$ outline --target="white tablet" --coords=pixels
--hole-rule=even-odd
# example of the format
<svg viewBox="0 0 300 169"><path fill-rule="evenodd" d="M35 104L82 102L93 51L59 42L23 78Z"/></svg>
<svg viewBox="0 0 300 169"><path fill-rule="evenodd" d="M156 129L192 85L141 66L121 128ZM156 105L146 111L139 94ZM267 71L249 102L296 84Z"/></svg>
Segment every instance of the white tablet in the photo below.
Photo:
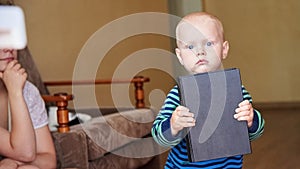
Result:
<svg viewBox="0 0 300 169"><path fill-rule="evenodd" d="M0 49L7 48L18 49L22 49L26 47L27 41L26 31L25 22L23 11L20 7L14 6L0 6Z"/></svg>

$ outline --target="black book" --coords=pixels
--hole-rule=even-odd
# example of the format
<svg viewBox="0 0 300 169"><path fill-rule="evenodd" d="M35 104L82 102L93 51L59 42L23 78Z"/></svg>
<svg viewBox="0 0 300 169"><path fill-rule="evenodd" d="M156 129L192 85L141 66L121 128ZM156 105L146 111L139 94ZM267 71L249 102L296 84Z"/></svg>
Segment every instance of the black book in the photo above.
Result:
<svg viewBox="0 0 300 169"><path fill-rule="evenodd" d="M181 98L181 104L186 107L192 112L195 113L196 126L187 129L187 145L189 160L191 162L201 161L220 158L251 153L250 143L249 138L247 125L247 121L237 121L233 116L238 105L243 99L241 82L239 69L233 68L231 69L227 69L220 71L183 76L180 76L178 80L179 91Z"/></svg>

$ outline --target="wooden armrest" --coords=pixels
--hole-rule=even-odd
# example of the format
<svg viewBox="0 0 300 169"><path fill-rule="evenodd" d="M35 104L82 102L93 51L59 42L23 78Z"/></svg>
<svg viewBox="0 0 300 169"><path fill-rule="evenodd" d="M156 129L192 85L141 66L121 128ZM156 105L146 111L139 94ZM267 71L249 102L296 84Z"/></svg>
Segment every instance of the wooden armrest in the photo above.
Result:
<svg viewBox="0 0 300 169"><path fill-rule="evenodd" d="M110 79L104 80L106 79L98 80L91 80L71 81L73 80L65 81L48 81L44 82L45 86L55 86L76 85L89 85L108 84L114 84L129 83L133 83L135 88L135 92L136 108L145 108L144 97L144 91L143 86L145 82L149 82L150 80L149 78L141 76L137 76L132 79L128 80L114 80ZM68 132L70 129L68 125L69 122L68 115L69 112L67 107L69 101L73 100L73 95L70 95L66 93L58 93L53 96L51 95L43 95L42 98L43 98L45 102L55 102L57 107L58 107L57 112L58 128L58 132L65 133L63 132Z"/></svg>
<svg viewBox="0 0 300 169"><path fill-rule="evenodd" d="M90 85L109 84L115 84L130 83L134 83L135 89L135 94L136 108L145 108L144 97L144 91L143 86L145 82L149 82L151 80L147 77L140 76L136 76L132 79L128 80L116 79L118 80L106 79L86 80L82 80L74 81L70 80L62 81L46 81L43 83L47 86L59 86L78 85Z"/></svg>
<svg viewBox="0 0 300 169"><path fill-rule="evenodd" d="M64 133L69 131L70 129L68 125L69 121L68 115L69 111L67 107L68 107L68 102L72 100L73 100L73 95L69 95L66 93L57 93L53 95L42 95L42 99L43 98L45 102L55 102L57 107L57 112L58 128L58 132Z"/></svg>

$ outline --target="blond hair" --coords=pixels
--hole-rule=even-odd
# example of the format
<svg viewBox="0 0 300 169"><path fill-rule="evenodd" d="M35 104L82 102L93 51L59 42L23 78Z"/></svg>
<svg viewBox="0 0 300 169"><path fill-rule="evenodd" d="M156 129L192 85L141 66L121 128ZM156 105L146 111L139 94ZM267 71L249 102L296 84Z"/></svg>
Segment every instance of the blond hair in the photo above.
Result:
<svg viewBox="0 0 300 169"><path fill-rule="evenodd" d="M213 15L209 13L205 12L196 12L187 15L181 19L181 21L177 24L176 29L176 38L177 36L178 38L179 26L183 23L188 23L192 25L195 25L193 24L198 23L199 25L199 22L203 23L203 24L207 22L212 22L216 24L216 27L222 40L225 41L224 30L223 26L220 20L220 19ZM177 46L179 42L179 39L177 38Z"/></svg>

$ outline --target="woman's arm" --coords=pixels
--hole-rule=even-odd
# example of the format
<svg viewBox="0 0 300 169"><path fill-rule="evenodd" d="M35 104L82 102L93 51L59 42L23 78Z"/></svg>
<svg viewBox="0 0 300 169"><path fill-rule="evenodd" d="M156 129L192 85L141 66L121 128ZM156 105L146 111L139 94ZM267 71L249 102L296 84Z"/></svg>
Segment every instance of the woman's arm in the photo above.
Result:
<svg viewBox="0 0 300 169"><path fill-rule="evenodd" d="M7 157L20 161L31 161L35 158L36 150L35 134L29 113L23 94L23 90L27 75L25 71L17 61L13 59L7 66L5 70L1 75L0 79L1 78L5 84L8 94L8 99L10 104L11 118L11 133L1 127L0 131L1 135L0 142L1 145L0 150L0 154Z"/></svg>
<svg viewBox="0 0 300 169"><path fill-rule="evenodd" d="M18 165L19 164L15 163L17 162L11 159L7 158L0 161L0 169L17 169Z"/></svg>
<svg viewBox="0 0 300 169"><path fill-rule="evenodd" d="M10 164L16 164L18 167L18 169L45 169L55 169L56 167L56 158L55 151L52 139L48 126L44 126L35 130L36 135L37 151L36 157L33 161L29 162L23 162L11 159L5 159L10 161Z"/></svg>
<svg viewBox="0 0 300 169"><path fill-rule="evenodd" d="M37 166L42 169L55 169L56 167L56 157L55 150L53 142L48 126L46 124L46 126L36 129L36 136L37 150L37 154L35 160L28 164L31 164Z"/></svg>
<svg viewBox="0 0 300 169"><path fill-rule="evenodd" d="M39 91L38 90L32 83L29 82L25 84L24 91L24 97L27 104L27 106L31 116L32 123L35 129L36 154L36 158L29 162L23 162L27 165L33 165L38 167L42 169L51 169L56 168L56 158L54 146L50 131L49 132L48 123L47 113L46 111L44 102L40 95Z"/></svg>

